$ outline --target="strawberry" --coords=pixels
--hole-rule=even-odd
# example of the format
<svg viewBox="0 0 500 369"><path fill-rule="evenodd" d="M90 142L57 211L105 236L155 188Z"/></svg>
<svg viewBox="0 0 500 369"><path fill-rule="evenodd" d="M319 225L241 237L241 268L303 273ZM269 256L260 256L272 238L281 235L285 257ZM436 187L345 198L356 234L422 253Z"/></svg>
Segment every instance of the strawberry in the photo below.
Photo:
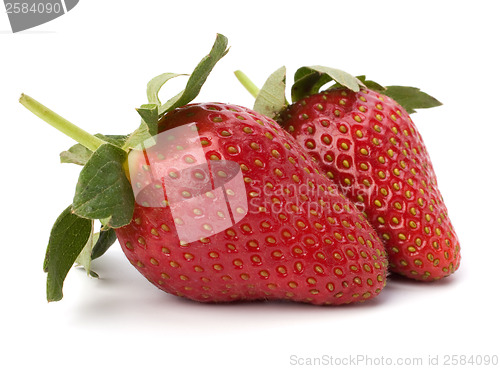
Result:
<svg viewBox="0 0 500 369"><path fill-rule="evenodd" d="M137 200L132 223L116 230L117 236L128 259L147 279L164 291L199 301L225 301L267 299L287 299L318 304L341 304L368 299L378 294L385 284L385 252L381 243L360 212L334 190L301 148L272 120L243 107L212 103L187 105L166 114L159 122L159 134L155 145L146 150L133 152L129 158L130 174Z"/></svg>
<svg viewBox="0 0 500 369"><path fill-rule="evenodd" d="M361 77L357 80L343 72L322 67L312 67L298 70L292 92L295 102L279 112L278 121L290 133L342 192L362 210L383 241L389 256L391 271L413 279L422 280L435 280L452 274L460 265L460 245L438 187L435 173L422 138L407 111L393 99L382 93L393 95L406 103L410 112L417 107L436 106L438 102L417 89L395 86L386 89ZM322 92L315 92L320 85L333 79L341 82Z"/></svg>
<svg viewBox="0 0 500 369"><path fill-rule="evenodd" d="M92 135L72 124L27 95L22 95L20 101L25 107L56 128L80 142L61 154L61 161L83 165L72 203L60 214L51 231L44 266L47 276L47 300L61 300L64 279L75 261L93 275L90 262L105 253L117 237L127 258L149 281L166 292L203 302L272 299L284 299L315 304L335 305L367 300L379 294L385 284L388 260L382 242L359 210L332 186L317 165L286 131L271 119L243 107L218 103L188 104L195 98L215 63L226 54L227 39L219 34L210 54L201 61L191 75L183 91L162 105L158 97L161 85L178 74L164 73L150 81L147 88L148 102L137 109L142 119L139 128L131 134L123 136ZM101 223L99 232L93 233L97 220Z"/></svg>

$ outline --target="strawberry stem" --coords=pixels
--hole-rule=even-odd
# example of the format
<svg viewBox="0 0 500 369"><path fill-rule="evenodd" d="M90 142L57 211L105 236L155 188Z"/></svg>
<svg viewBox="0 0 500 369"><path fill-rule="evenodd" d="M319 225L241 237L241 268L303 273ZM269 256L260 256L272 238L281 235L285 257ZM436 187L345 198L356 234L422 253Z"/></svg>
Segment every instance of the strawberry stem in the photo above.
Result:
<svg viewBox="0 0 500 369"><path fill-rule="evenodd" d="M28 95L22 94L19 100L20 103L34 114L58 130L71 138L72 138L93 152L96 151L99 146L106 142L94 136L75 125L43 105Z"/></svg>
<svg viewBox="0 0 500 369"><path fill-rule="evenodd" d="M238 70L234 72L234 73L237 78L240 82L253 97L256 98L260 90L241 70Z"/></svg>

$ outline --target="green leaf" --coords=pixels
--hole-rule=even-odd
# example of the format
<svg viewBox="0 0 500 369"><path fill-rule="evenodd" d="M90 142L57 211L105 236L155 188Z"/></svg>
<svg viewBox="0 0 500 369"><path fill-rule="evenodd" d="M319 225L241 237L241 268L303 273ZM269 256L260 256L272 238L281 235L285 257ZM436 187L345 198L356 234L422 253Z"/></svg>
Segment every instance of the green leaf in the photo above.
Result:
<svg viewBox="0 0 500 369"><path fill-rule="evenodd" d="M60 159L61 163L70 163L80 165L85 165L92 155L92 151L80 144L75 144L69 149L60 153ZM96 134L95 136L120 148L126 140L127 136L121 135L110 135Z"/></svg>
<svg viewBox="0 0 500 369"><path fill-rule="evenodd" d="M379 92L383 92L387 89L385 87L381 85L374 81L368 80L367 80L365 75L363 75L355 77L362 82L368 89Z"/></svg>
<svg viewBox="0 0 500 369"><path fill-rule="evenodd" d="M158 112L158 105L154 104L143 104L140 108L136 109L139 114L142 118L140 126L130 135L122 146L122 150L127 150L131 148L136 148L140 145L147 142L152 146L155 142L155 137L158 131L158 121L159 117Z"/></svg>
<svg viewBox="0 0 500 369"><path fill-rule="evenodd" d="M143 149L150 146L155 144L155 139L151 135L148 127L142 120L140 126L131 134L130 134L125 142L122 146L122 150L128 151L130 149L135 149L139 148Z"/></svg>
<svg viewBox="0 0 500 369"><path fill-rule="evenodd" d="M177 95L175 99L170 100L160 108L159 113L161 115L178 107L186 105L194 99L199 93L202 86L215 65L222 57L226 55L228 51L227 47L228 41L226 37L220 34L218 34L215 42L209 54L203 58L194 70L189 78L185 89L182 94Z"/></svg>
<svg viewBox="0 0 500 369"><path fill-rule="evenodd" d="M83 267L87 273L87 275L90 275L91 269L90 270L91 262L91 257L92 249L94 245L98 238L98 234L93 233L94 226L94 222L95 221L91 220L91 235L88 240L86 244L76 259L75 263Z"/></svg>
<svg viewBox="0 0 500 369"><path fill-rule="evenodd" d="M61 163L70 163L84 166L92 154L92 151L88 149L84 146L80 144L75 144L66 151L60 152L60 159Z"/></svg>
<svg viewBox="0 0 500 369"><path fill-rule="evenodd" d="M105 135L97 133L95 136L107 142L112 144L117 147L121 147L128 137L127 135Z"/></svg>
<svg viewBox="0 0 500 369"><path fill-rule="evenodd" d="M73 203L73 210L76 215L86 218L93 219L102 219L110 217L109 224L110 227L117 228L128 224L131 220L134 208L134 195L130 184L124 172L123 164L127 157L126 152L119 148L111 144L102 144L94 153L83 168L80 174Z"/></svg>
<svg viewBox="0 0 500 369"><path fill-rule="evenodd" d="M315 65L317 66L310 66L299 68L296 72L294 78L294 84L292 87L292 101L294 102L306 96L314 94L318 92L322 86L331 81L334 81L341 85L350 89L355 92L359 92L360 86L363 83L355 77L338 69L321 66Z"/></svg>
<svg viewBox="0 0 500 369"><path fill-rule="evenodd" d="M96 259L103 255L112 245L116 241L117 237L114 229L110 229L106 230L100 230L99 237L92 250L92 254L91 256L92 260Z"/></svg>
<svg viewBox="0 0 500 369"><path fill-rule="evenodd" d="M360 84L361 84L359 80L353 76L341 70L322 66L311 66L310 69L321 74L324 74L341 85L346 87L355 92L358 92L360 89Z"/></svg>
<svg viewBox="0 0 500 369"><path fill-rule="evenodd" d="M147 127L148 132L151 136L155 136L158 132L158 104L145 104L136 109L142 119L142 121Z"/></svg>
<svg viewBox="0 0 500 369"><path fill-rule="evenodd" d="M61 300L63 296L62 290L64 281L68 273L87 242L92 232L92 220L81 218L71 212L71 206L68 206L57 219L51 231L44 264L44 270L47 274L47 298L48 302Z"/></svg>
<svg viewBox="0 0 500 369"><path fill-rule="evenodd" d="M176 77L181 76L186 76L186 74L168 73L164 73L157 76L148 82L147 87L147 93L148 103L155 104L161 107L161 103L159 99L159 92L163 85L169 80Z"/></svg>
<svg viewBox="0 0 500 369"><path fill-rule="evenodd" d="M286 68L283 66L274 72L266 81L258 93L256 99L253 109L259 113L269 117L273 118L277 115L286 107L287 103L285 95L286 85Z"/></svg>
<svg viewBox="0 0 500 369"><path fill-rule="evenodd" d="M320 88L325 84L332 80L326 75L322 75L316 72L311 71L308 67L305 67L298 69L295 75L295 81L291 88L292 103L301 99L314 94L318 93Z"/></svg>
<svg viewBox="0 0 500 369"><path fill-rule="evenodd" d="M414 113L415 109L430 108L442 105L442 103L433 97L422 91L419 88L406 86L387 86L385 91L382 93L392 98L397 102L410 114Z"/></svg>

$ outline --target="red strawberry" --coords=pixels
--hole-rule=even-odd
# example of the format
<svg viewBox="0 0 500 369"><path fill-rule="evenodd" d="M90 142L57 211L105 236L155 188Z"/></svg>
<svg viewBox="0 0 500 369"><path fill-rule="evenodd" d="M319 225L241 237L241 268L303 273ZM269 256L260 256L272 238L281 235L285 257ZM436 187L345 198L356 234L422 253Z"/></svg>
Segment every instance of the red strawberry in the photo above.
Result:
<svg viewBox="0 0 500 369"><path fill-rule="evenodd" d="M330 181L320 174L316 166L294 140L273 121L248 109L232 105L211 103L191 105L174 110L160 119L156 145L145 150L133 152L129 158L130 174L137 201L132 223L115 230L122 248L133 265L150 281L164 291L199 301L225 301L267 299L285 299L321 304L341 304L369 299L379 293L385 284L385 252L382 244L361 213L332 187Z"/></svg>
<svg viewBox="0 0 500 369"><path fill-rule="evenodd" d="M320 167L366 215L385 243L389 256L391 271L419 280L434 280L450 275L460 266L460 246L437 185L436 176L421 136L407 112L392 99L377 92L364 88L359 93L340 87L303 98L288 107L281 115L281 123L298 141Z"/></svg>

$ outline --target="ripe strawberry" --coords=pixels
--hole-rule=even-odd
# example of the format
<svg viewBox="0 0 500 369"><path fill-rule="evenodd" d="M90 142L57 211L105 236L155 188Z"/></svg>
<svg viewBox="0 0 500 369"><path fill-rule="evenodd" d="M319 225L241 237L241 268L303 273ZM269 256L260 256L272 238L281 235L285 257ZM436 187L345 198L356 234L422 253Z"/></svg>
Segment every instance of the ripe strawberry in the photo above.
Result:
<svg viewBox="0 0 500 369"><path fill-rule="evenodd" d="M301 98L281 113L280 122L297 140L330 179L340 186L346 195L362 209L384 242L388 251L391 271L419 280L434 280L450 275L460 266L460 246L437 185L436 176L421 136L407 112L391 98L364 87L358 93L342 86Z"/></svg>
<svg viewBox="0 0 500 369"><path fill-rule="evenodd" d="M169 112L160 121L156 144L143 151L137 150L129 155L130 176L137 200L132 223L115 230L122 248L130 262L151 282L166 292L204 302L264 299L283 299L321 304L341 304L366 300L378 294L384 286L386 261L382 243L361 213L347 200L336 191L293 139L272 120L243 107L213 103L188 105Z"/></svg>

